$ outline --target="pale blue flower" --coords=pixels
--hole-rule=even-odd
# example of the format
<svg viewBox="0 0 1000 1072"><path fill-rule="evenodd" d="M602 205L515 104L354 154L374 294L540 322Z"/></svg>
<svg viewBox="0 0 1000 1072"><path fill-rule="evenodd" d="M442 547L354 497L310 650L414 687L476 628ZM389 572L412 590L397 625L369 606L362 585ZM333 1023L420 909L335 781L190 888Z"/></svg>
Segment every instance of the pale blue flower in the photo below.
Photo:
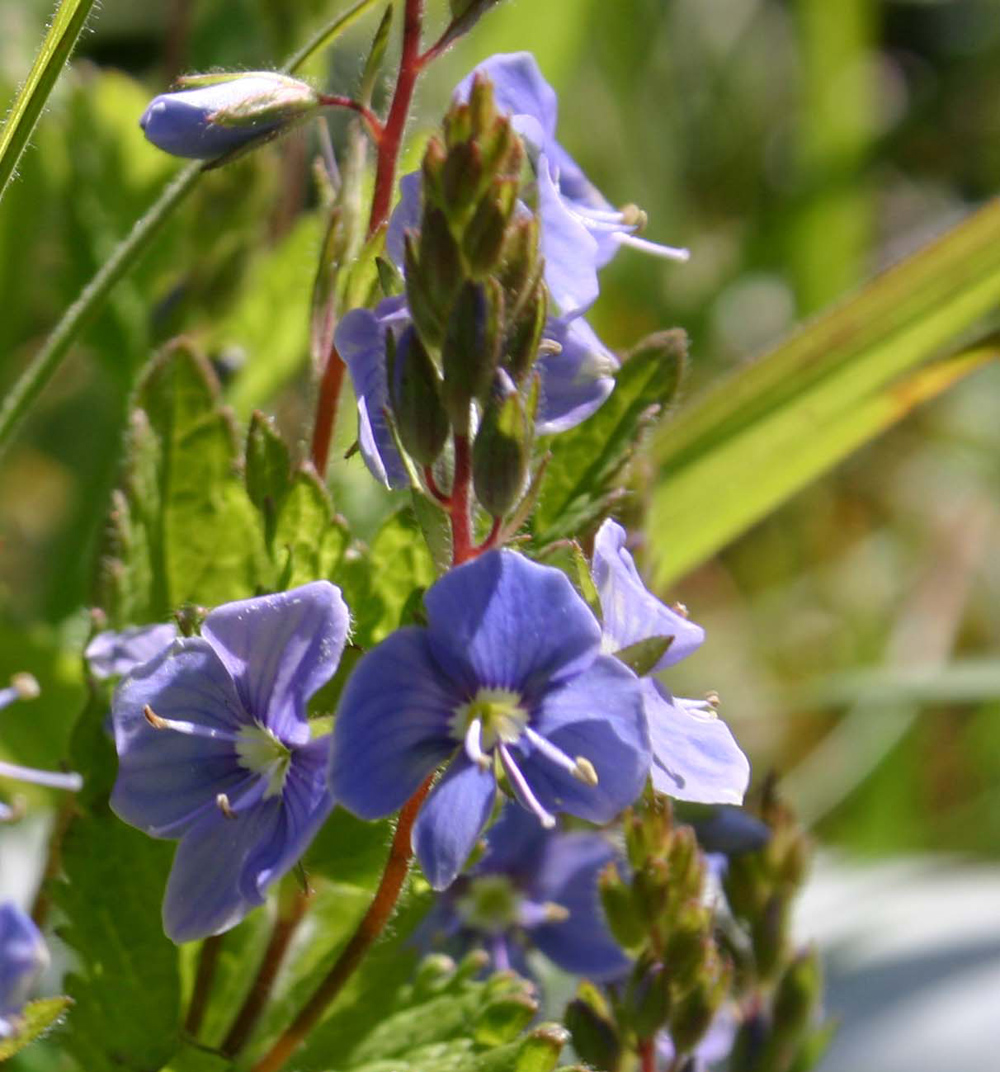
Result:
<svg viewBox="0 0 1000 1072"><path fill-rule="evenodd" d="M17 1033L20 1014L40 974L49 962L48 952L43 937L29 916L11 902L0 904L0 1039L7 1038Z"/></svg>

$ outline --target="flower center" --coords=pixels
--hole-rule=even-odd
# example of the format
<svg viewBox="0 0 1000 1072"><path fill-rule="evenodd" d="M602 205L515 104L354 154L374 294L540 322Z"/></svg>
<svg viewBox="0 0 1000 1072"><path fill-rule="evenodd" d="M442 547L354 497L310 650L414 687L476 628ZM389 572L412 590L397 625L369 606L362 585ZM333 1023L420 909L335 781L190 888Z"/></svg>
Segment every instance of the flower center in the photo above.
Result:
<svg viewBox="0 0 1000 1072"><path fill-rule="evenodd" d="M264 799L279 795L283 789L291 761L291 751L267 728L257 725L242 728L237 737L235 745L239 764L253 773L266 779L267 785L264 795Z"/></svg>
<svg viewBox="0 0 1000 1072"><path fill-rule="evenodd" d="M490 932L504 932L518 923L520 896L510 879L503 875L485 875L471 880L468 890L457 902L456 908L468 926L476 930Z"/></svg>
<svg viewBox="0 0 1000 1072"><path fill-rule="evenodd" d="M489 751L499 743L510 744L520 739L528 724L529 717L527 712L521 705L521 696L512 690L491 688L480 688L473 699L456 709L451 726L452 734L456 739L468 742L470 735L474 736L478 751L483 754Z"/></svg>

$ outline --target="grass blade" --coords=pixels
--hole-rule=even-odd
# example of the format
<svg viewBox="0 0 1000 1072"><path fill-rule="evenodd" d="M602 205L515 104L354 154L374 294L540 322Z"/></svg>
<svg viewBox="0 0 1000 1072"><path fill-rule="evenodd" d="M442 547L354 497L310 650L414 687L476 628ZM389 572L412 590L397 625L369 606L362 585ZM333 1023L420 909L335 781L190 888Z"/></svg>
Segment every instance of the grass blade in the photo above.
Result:
<svg viewBox="0 0 1000 1072"><path fill-rule="evenodd" d="M55 14L28 76L17 97L0 133L0 201L3 196L40 115L59 76L73 49L94 4L94 0L63 0Z"/></svg>

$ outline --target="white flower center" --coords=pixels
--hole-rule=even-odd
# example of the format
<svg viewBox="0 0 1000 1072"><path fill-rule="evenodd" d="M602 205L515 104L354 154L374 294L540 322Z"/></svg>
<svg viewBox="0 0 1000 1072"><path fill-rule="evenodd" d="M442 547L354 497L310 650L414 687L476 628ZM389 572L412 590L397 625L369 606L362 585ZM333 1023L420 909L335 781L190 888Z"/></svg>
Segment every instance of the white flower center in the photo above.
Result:
<svg viewBox="0 0 1000 1072"><path fill-rule="evenodd" d="M283 790L291 760L291 751L267 728L257 725L241 728L236 741L236 750L240 765L252 772L266 779L267 785L264 795L264 799L279 795Z"/></svg>
<svg viewBox="0 0 1000 1072"><path fill-rule="evenodd" d="M457 708L452 720L451 730L454 737L459 740L465 740L471 728L478 722L480 728L478 744L483 752L489 752L498 742L508 744L514 743L519 740L528 724L528 713L521 705L521 696L512 690L488 688L480 688L473 699Z"/></svg>

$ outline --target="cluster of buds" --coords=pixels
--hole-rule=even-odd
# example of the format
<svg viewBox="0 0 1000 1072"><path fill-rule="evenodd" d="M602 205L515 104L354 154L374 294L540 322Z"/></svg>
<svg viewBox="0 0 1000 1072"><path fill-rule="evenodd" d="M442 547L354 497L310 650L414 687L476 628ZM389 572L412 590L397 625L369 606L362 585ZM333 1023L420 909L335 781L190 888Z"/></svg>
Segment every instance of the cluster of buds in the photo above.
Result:
<svg viewBox="0 0 1000 1072"><path fill-rule="evenodd" d="M406 296L413 327L393 343L390 336L387 368L391 408L401 445L420 466L432 466L442 456L450 432L466 441L473 433L472 478L478 501L495 518L503 517L519 501L527 476L539 386L533 372L546 321L547 294L542 274L538 222L519 201L525 150L509 119L497 111L490 83L477 77L467 102L455 103L446 116L442 135L430 139L420 174L423 196L419 229L406 231L404 262Z"/></svg>
<svg viewBox="0 0 1000 1072"><path fill-rule="evenodd" d="M815 949L798 950L791 932L791 910L806 878L812 846L790 808L777 796L774 781L765 783L759 807L760 815L771 831L771 838L760 850L730 859L723 883L730 912L744 939L732 942L730 951L736 963L738 991L750 1013L744 1020L736 1037L730 1067L735 1072L789 1072L793 1069L813 1067L831 1037L831 1026L821 1024L822 973Z"/></svg>
<svg viewBox="0 0 1000 1072"><path fill-rule="evenodd" d="M648 797L624 818L629 875L612 863L601 876L600 892L608 922L617 940L636 958L628 976L605 995L586 985L567 1009L567 1023L573 1033L575 1046L583 1058L601 1068L618 1069L627 1050L655 1045L658 1037L668 1038L675 1054L692 1054L710 1027L730 990L733 966L716 941L714 911L705 898L706 866L692 827L675 825L667 799Z"/></svg>

